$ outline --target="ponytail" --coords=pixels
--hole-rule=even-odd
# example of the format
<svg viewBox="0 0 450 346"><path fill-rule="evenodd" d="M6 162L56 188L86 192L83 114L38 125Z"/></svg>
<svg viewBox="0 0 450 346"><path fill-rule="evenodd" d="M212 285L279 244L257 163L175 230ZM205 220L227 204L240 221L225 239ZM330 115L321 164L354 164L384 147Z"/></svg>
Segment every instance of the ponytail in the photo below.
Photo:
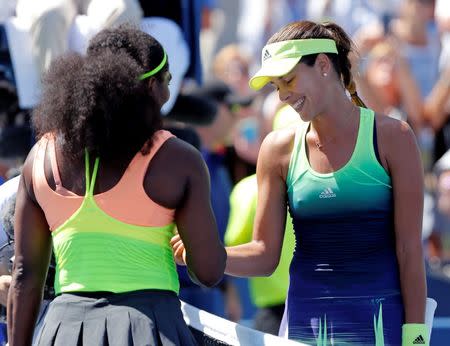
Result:
<svg viewBox="0 0 450 346"><path fill-rule="evenodd" d="M356 105L360 107L367 108L363 101L362 100L359 96L356 90L356 84L352 78L350 82L346 87L346 88L349 93L351 97L352 102Z"/></svg>

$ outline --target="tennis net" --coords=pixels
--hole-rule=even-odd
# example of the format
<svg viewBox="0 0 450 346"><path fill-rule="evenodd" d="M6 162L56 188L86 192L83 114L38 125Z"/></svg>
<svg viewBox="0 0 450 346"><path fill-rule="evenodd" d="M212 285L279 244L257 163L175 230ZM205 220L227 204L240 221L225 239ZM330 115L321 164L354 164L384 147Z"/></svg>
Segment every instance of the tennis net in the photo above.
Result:
<svg viewBox="0 0 450 346"><path fill-rule="evenodd" d="M183 302L181 302L181 308L183 312L184 318L196 340L201 345L213 346L218 345L253 346L275 345L280 346L308 346L308 345L281 338L270 334L266 334L222 318Z"/></svg>

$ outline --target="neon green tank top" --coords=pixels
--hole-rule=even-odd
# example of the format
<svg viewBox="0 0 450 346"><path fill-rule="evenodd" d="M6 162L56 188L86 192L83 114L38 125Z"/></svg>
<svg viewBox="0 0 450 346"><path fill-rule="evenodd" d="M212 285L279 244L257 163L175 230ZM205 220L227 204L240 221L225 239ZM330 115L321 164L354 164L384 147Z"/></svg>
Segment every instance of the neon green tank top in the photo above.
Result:
<svg viewBox="0 0 450 346"><path fill-rule="evenodd" d="M173 234L174 224L169 224L163 227L145 227L125 223L115 219L104 212L95 202L93 194L99 161L99 157L96 159L91 180L89 164L89 156L87 152L85 157L86 167L86 193L80 208L65 222L52 232L54 253L56 261L55 290L56 294L67 292L90 292L105 291L117 293L146 289L154 289L169 290L179 293L179 283L171 248L169 242Z"/></svg>

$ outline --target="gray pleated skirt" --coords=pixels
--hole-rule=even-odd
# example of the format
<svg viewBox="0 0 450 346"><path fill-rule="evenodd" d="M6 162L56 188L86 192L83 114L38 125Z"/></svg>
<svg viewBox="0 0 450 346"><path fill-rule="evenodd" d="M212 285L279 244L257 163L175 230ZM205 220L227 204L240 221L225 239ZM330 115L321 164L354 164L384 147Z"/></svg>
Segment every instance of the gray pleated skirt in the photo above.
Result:
<svg viewBox="0 0 450 346"><path fill-rule="evenodd" d="M85 345L100 346L115 345L119 346L134 345L179 345L186 346L197 345L183 318L178 297L175 293L169 291L153 290L147 290L116 294L109 293L103 294L98 293L86 295L82 294L63 294L55 298L50 304L41 330L36 338L36 345L46 346L51 345L74 346Z"/></svg>

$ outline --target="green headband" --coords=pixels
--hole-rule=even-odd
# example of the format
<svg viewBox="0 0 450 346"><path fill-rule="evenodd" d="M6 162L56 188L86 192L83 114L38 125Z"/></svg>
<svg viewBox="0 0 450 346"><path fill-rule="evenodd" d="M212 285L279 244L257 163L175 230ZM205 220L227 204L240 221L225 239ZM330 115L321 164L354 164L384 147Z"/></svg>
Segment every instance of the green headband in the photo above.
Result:
<svg viewBox="0 0 450 346"><path fill-rule="evenodd" d="M280 77L285 75L291 71L298 63L303 56L308 55L322 53L333 53L338 54L338 52L335 41L331 39L298 39L296 40L290 40L272 43L265 46L262 51L262 65L260 69L250 80L249 84L252 89L258 90L268 83L272 77Z"/></svg>
<svg viewBox="0 0 450 346"><path fill-rule="evenodd" d="M143 80L156 74L164 67L167 61L167 55L164 49L164 54L163 59L159 65L152 70L139 76L139 80Z"/></svg>

